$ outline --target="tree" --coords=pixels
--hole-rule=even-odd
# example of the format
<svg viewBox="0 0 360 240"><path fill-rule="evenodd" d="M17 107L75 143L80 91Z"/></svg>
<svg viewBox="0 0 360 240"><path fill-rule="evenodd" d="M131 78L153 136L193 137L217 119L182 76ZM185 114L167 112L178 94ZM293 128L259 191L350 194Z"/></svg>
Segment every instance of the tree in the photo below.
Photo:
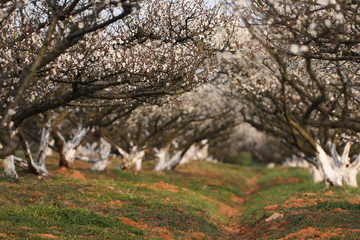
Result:
<svg viewBox="0 0 360 240"><path fill-rule="evenodd" d="M215 88L205 84L191 92L175 97L167 103L160 106L155 105L138 107L123 119L120 119L107 128L105 135L111 145L117 149L122 157L123 162L121 166L124 169L129 169L133 164L138 163L138 170L140 170L140 164L144 156L144 149L150 150L154 149L155 153L159 158L159 163L155 169L162 170L169 167L169 160L172 154L177 157L172 158L177 164L190 148L198 150L197 147L202 140L211 140L218 136L225 135L225 131L230 131L238 122L234 116L234 112L231 105L217 94ZM208 144L204 144L203 152L208 148Z"/></svg>
<svg viewBox="0 0 360 240"><path fill-rule="evenodd" d="M242 7L233 2L232 3L238 10L242 20L250 33L267 51L267 58L271 58L275 64L267 68L278 76L289 87L294 89L302 99L307 111L301 116L307 125L350 129L358 132L360 128L358 117L359 101L359 87L356 81L356 73L359 69L358 58L359 60L358 47L359 41L357 37L359 35L358 28L359 24L356 19L358 13L359 3L330 0L326 1L312 1L308 2L290 1L282 3L275 1L248 1L247 7Z"/></svg>
<svg viewBox="0 0 360 240"><path fill-rule="evenodd" d="M94 107L102 107L117 105L131 105L137 102L158 103L164 100L161 96L181 94L206 81L212 73L212 64L215 46L212 41L218 24L227 24L228 17L218 14L218 7L209 7L202 1L154 1L150 0L80 1L9 1L0 1L0 48L3 53L0 57L1 66L0 87L1 102L0 107L0 142L3 146L0 150L0 157L5 157L14 153L17 144L11 133L24 124L24 120L42 112L63 107L68 110L69 106Z"/></svg>
<svg viewBox="0 0 360 240"><path fill-rule="evenodd" d="M100 149L102 153L101 156L109 156L111 150L107 147L108 143L103 137L104 129L120 119L124 118L137 108L140 104L128 106L119 105L104 106L101 107L101 113L99 113L97 107L73 107L62 111L58 110L54 117L56 117L52 124L52 135L55 140L55 144L60 154L60 159L59 166L64 166L68 168L73 168L75 159L78 155L82 143L88 133L92 129L98 129L97 137L100 141ZM69 133L67 137L68 141L65 140L65 138L61 132ZM99 161L104 161L109 157L99 158ZM89 161L96 162L96 159L86 159ZM80 156L80 159L85 160L86 158ZM72 131L75 126L76 130Z"/></svg>
<svg viewBox="0 0 360 240"><path fill-rule="evenodd" d="M237 52L243 57L227 69L227 75L237 82L237 95L244 105L242 112L245 120L257 128L277 136L297 147L307 155L307 160L319 170L324 172L325 181L335 186L342 186L343 181L353 186L358 186L353 181L348 180L346 176L356 177L356 171L359 159L349 163L347 156L348 151L344 150L343 159L338 161L338 155L334 144L344 130L352 130L351 135L357 135L359 101L357 99L359 89L354 79L359 66L357 62L357 40L352 41L357 34L357 22L353 17L357 11L357 3L351 4L347 2L323 1L311 2L287 1L283 3L276 1L248 1L241 6L235 2L228 3L237 11L241 19L240 23L247 29L249 38L258 45L243 40L242 44L248 46ZM336 175L336 179L331 177L332 173ZM333 131L329 128L340 128ZM330 153L332 157L324 157ZM311 158L317 154L317 159Z"/></svg>
<svg viewBox="0 0 360 240"><path fill-rule="evenodd" d="M158 148L155 152L159 159L159 163L155 168L159 170L175 168L179 163L187 163L191 160L205 160L209 155L209 148L215 148L213 143L220 142L224 143L236 126L241 123L234 109L233 101L229 101L221 96L216 88L210 84L205 84L193 91L183 95L178 107L170 113L173 116L180 115L179 119L171 129L173 131L168 131L157 146ZM217 147L213 152L219 150Z"/></svg>

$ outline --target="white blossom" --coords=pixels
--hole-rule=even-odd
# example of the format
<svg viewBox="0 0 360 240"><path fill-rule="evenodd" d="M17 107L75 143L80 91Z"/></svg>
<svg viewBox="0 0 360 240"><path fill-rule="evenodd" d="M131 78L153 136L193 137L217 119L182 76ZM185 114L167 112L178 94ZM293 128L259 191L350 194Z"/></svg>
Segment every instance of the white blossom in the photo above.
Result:
<svg viewBox="0 0 360 240"><path fill-rule="evenodd" d="M16 111L13 109L9 109L8 113L10 116L16 114Z"/></svg>
<svg viewBox="0 0 360 240"><path fill-rule="evenodd" d="M296 55L299 54L299 49L300 49L298 44L292 44L290 47L290 52Z"/></svg>
<svg viewBox="0 0 360 240"><path fill-rule="evenodd" d="M329 2L328 0L317 0L317 2L316 0L317 4L324 6L326 6L330 3Z"/></svg>
<svg viewBox="0 0 360 240"><path fill-rule="evenodd" d="M325 22L325 26L328 28L330 28L332 25L331 21L328 19L326 19Z"/></svg>
<svg viewBox="0 0 360 240"><path fill-rule="evenodd" d="M311 23L309 27L311 29L309 30L314 30L316 27L316 23Z"/></svg>
<svg viewBox="0 0 360 240"><path fill-rule="evenodd" d="M236 3L241 7L247 7L249 3L249 0L237 0Z"/></svg>

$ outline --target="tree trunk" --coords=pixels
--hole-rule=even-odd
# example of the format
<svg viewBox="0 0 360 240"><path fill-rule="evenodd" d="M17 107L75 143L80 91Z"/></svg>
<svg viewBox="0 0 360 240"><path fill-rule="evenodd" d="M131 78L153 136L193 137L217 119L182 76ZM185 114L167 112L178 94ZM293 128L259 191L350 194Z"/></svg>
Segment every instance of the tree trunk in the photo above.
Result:
<svg viewBox="0 0 360 240"><path fill-rule="evenodd" d="M158 162L154 169L156 171L161 171L165 169L167 165L168 161L170 145L169 143L166 147L162 147L160 150L155 148L154 151L155 151L155 155L158 159Z"/></svg>
<svg viewBox="0 0 360 240"><path fill-rule="evenodd" d="M13 178L18 179L18 175L15 168L14 157L15 156L11 155L3 159L4 167L4 173L3 177L9 177Z"/></svg>
<svg viewBox="0 0 360 240"><path fill-rule="evenodd" d="M60 156L60 161L59 166L64 166L68 168L73 168L74 164L74 161L77 155L77 151L80 144L90 129L90 127L84 128L80 125L79 125L72 139L68 141L65 141L64 137L58 132L57 131L53 131L53 136L55 140L55 144L56 144L59 150Z"/></svg>
<svg viewBox="0 0 360 240"><path fill-rule="evenodd" d="M49 156L54 154L54 151L50 148L53 147L55 142L54 139L51 139L49 143L49 145L46 151L46 155Z"/></svg>
<svg viewBox="0 0 360 240"><path fill-rule="evenodd" d="M174 155L171 157L166 166L167 170L170 170L174 168L178 165L181 160L181 159L182 152L180 151L176 151Z"/></svg>
<svg viewBox="0 0 360 240"><path fill-rule="evenodd" d="M100 141L100 161L96 162L92 167L91 170L96 171L103 171L107 168L110 163L110 156L111 146L109 142L108 142L103 138L101 138Z"/></svg>
<svg viewBox="0 0 360 240"><path fill-rule="evenodd" d="M194 143L193 143L183 156L179 164L184 164L188 163L192 160L205 160L208 155L208 146L207 139L205 139L201 141L202 147L199 146Z"/></svg>
<svg viewBox="0 0 360 240"><path fill-rule="evenodd" d="M286 161L284 161L282 165L286 167L301 168L310 168L310 166L309 162L305 159L301 157L299 157L294 154L290 157L292 158L287 158Z"/></svg>
<svg viewBox="0 0 360 240"><path fill-rule="evenodd" d="M317 141L316 147L317 149L317 158L320 164L324 174L325 184L326 182L326 187L332 186L339 187L343 187L344 183L350 185L348 186L356 187L358 186L356 178L357 173L360 169L360 153L354 162L350 164L350 159L348 156L350 150L350 146L351 146L350 142L346 143L342 156L337 153L335 148L335 144L332 145L331 150L332 157L326 154Z"/></svg>
<svg viewBox="0 0 360 240"><path fill-rule="evenodd" d="M194 160L198 160L201 161L205 160L208 156L208 140L206 139L202 141L201 140L202 147L195 153Z"/></svg>
<svg viewBox="0 0 360 240"><path fill-rule="evenodd" d="M344 175L344 182L348 185L352 187L358 188L356 187L358 187L357 180L357 176L359 169L360 168L349 168L349 169L347 173L345 177Z"/></svg>
<svg viewBox="0 0 360 240"><path fill-rule="evenodd" d="M138 159L135 163L135 171L141 171L142 165L142 158Z"/></svg>
<svg viewBox="0 0 360 240"><path fill-rule="evenodd" d="M316 183L325 181L324 180L324 175L323 171L322 171L320 166L316 166L312 164L310 164L309 169L309 170L312 175L313 181Z"/></svg>
<svg viewBox="0 0 360 240"><path fill-rule="evenodd" d="M135 170L139 171L141 170L141 166L142 160L145 154L145 150L138 150L137 145L133 146L130 152L131 153L128 153L121 148L117 146L115 146L122 156L122 163L116 167L119 167L124 170L129 169L135 164L137 164L136 168Z"/></svg>
<svg viewBox="0 0 360 240"><path fill-rule="evenodd" d="M189 162L195 155L199 150L199 148L194 144L193 143L183 156L180 161L179 164L185 164L189 163Z"/></svg>
<svg viewBox="0 0 360 240"><path fill-rule="evenodd" d="M14 156L14 162L16 166L20 167L25 170L28 171L29 171L29 167L28 162L21 158Z"/></svg>
<svg viewBox="0 0 360 240"><path fill-rule="evenodd" d="M86 156L77 155L76 158L78 160L80 160L86 162L92 163L96 163L102 160L100 159L102 158L94 158Z"/></svg>
<svg viewBox="0 0 360 240"><path fill-rule="evenodd" d="M327 189L330 185L332 186L339 187L343 187L342 181L343 177L343 173L339 170L341 170L338 165L336 161L328 155L325 152L322 148L319 143L316 143L316 152L317 158L322 168Z"/></svg>
<svg viewBox="0 0 360 240"><path fill-rule="evenodd" d="M47 171L45 162L47 149L49 144L51 128L50 119L45 125L44 129L43 129L39 148L37 156L36 161L34 162L32 157L29 145L25 137L24 133L20 130L19 131L19 137L24 150L25 156L27 160L29 170L35 174L41 177L45 177L49 175L49 172Z"/></svg>
<svg viewBox="0 0 360 240"><path fill-rule="evenodd" d="M85 145L80 147L79 154L83 156L90 156L92 159L94 155L99 155L99 150L96 150L96 148L98 144L97 142L90 143L88 141Z"/></svg>
<svg viewBox="0 0 360 240"><path fill-rule="evenodd" d="M358 155L354 162L352 163L350 163L350 159L349 158L347 163L345 163L346 170L347 168L347 173L344 177L344 182L350 186L358 188L357 179L357 175L360 169L360 154L358 154Z"/></svg>
<svg viewBox="0 0 360 240"><path fill-rule="evenodd" d="M88 141L85 145L86 146L80 146L79 149L79 155L76 156L76 159L79 160L91 163L98 163L96 162L103 160L99 157L94 159L94 155L100 155L100 149L96 150L96 148L98 144L97 142L93 142L91 145Z"/></svg>

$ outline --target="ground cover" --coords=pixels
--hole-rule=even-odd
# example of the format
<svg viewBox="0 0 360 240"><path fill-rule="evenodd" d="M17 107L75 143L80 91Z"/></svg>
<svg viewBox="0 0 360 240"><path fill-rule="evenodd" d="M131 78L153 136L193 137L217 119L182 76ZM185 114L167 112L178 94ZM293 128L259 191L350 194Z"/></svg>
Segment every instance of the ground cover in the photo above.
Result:
<svg viewBox="0 0 360 240"><path fill-rule="evenodd" d="M249 200L245 205L242 217L242 224L240 228L239 233L235 239L359 239L360 237L360 198L360 193L359 189L348 187L341 189L335 188L325 189L323 183L314 184L311 180L311 176L307 171L294 169L278 168L274 170L264 170L262 178L259 179L257 191L253 193Z"/></svg>
<svg viewBox="0 0 360 240"><path fill-rule="evenodd" d="M76 168L72 170L57 167L57 158L52 158L47 161L51 176L47 179L40 179L19 169L19 180L5 179L0 179L0 237L12 239L22 238L41 239L45 238L72 239L214 239L227 238L232 229L236 230L234 223L240 223L241 209L246 194L242 191L247 188L247 182L255 173L246 168L233 165L221 165L216 164L196 163L185 166L180 166L177 170L166 173L157 173L152 171L153 163L145 163L143 172L139 173L111 168L117 164L116 160L107 172L96 173L89 170L91 164L78 162Z"/></svg>
<svg viewBox="0 0 360 240"><path fill-rule="evenodd" d="M360 206L360 190L351 188L325 190L324 185L312 183L311 176L307 171L278 167L273 170L247 163L241 166L237 165L192 162L188 165L181 166L174 171L159 173L153 171L154 163L145 162L142 172L124 171L114 168L119 162L115 159L107 172L97 173L90 171L91 164L76 161L76 168L71 170L57 168L57 157L52 157L47 160L51 176L46 179L40 179L19 169L20 180L0 179L0 238L13 239L179 239L306 239L310 238L327 239L356 239L360 237Z"/></svg>

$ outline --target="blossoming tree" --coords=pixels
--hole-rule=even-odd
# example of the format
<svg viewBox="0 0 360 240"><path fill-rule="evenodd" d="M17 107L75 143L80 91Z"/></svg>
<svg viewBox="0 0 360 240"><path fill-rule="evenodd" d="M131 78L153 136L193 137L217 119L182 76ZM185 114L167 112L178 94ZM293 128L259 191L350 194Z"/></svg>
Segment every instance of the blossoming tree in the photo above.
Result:
<svg viewBox="0 0 360 240"><path fill-rule="evenodd" d="M346 145L341 158L335 149L341 149L343 144L334 141L339 139L344 131L350 139L357 141L359 128L359 87L356 80L360 65L358 64L359 50L357 11L359 4L354 2L348 2L331 0L311 1L292 1L260 0L258 1L227 1L230 10L235 11L241 20L238 24L247 29L246 34L252 39L252 43L244 41L243 46L240 50L233 47L233 51L245 57L227 69L227 74L237 82L237 86L244 104L243 113L244 118L254 126L279 137L296 146L309 156L308 160L323 177L327 183L336 186L340 186L344 183L354 186L358 186L355 180L360 158L350 161L348 155L350 145ZM244 61L247 57L249 62Z"/></svg>
<svg viewBox="0 0 360 240"><path fill-rule="evenodd" d="M170 96L186 92L207 81L214 70L212 67L215 51L227 43L225 38L222 44L213 42L217 25L227 25L230 17L219 13L219 6L211 7L204 1L127 0L61 1L24 0L20 1L6 0L0 2L0 48L2 53L0 57L0 157L5 158L13 154L17 148L16 130L25 124L24 120L41 113L51 110L67 111L78 108L96 107L100 111L113 106L132 106L140 103L161 104Z"/></svg>
<svg viewBox="0 0 360 240"><path fill-rule="evenodd" d="M26 119L39 113L67 105L98 106L115 104L130 104L135 101L155 103L160 96L179 94L187 91L207 80L212 71L211 65L215 47L212 41L217 24L226 24L226 17L218 14L218 7L209 7L202 1L184 1L120 0L80 1L76 0L55 2L51 1L9 1L0 1L0 47L2 53L0 57L1 66L0 89L1 102L0 107L0 141L2 145L0 156L5 157L13 154L16 148L16 140L12 134Z"/></svg>

